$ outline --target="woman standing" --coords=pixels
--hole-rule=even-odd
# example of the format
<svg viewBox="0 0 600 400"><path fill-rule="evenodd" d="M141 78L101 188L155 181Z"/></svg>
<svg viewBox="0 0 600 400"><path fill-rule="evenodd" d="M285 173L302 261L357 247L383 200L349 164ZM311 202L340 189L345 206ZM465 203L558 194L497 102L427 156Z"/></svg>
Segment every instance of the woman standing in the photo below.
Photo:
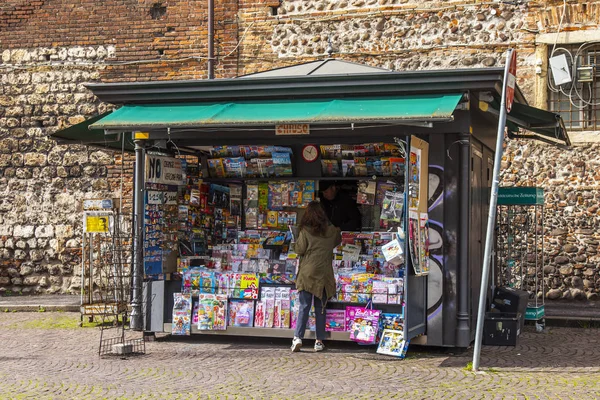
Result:
<svg viewBox="0 0 600 400"><path fill-rule="evenodd" d="M323 341L325 337L325 309L327 300L335 295L336 286L332 264L333 258L333 249L341 243L340 229L330 225L327 217L319 202L313 201L308 206L300 222L299 234L295 244L295 252L300 256L300 260L296 282L299 298L299 313L294 337L291 348L293 352L300 351L313 299L316 317L316 333L315 352L324 350Z"/></svg>

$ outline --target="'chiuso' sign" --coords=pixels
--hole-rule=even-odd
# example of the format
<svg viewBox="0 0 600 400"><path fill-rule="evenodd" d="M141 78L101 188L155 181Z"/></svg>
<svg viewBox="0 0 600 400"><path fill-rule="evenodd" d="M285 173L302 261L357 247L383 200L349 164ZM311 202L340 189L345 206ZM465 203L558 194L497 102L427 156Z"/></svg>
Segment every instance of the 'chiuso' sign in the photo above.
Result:
<svg viewBox="0 0 600 400"><path fill-rule="evenodd" d="M498 193L498 198L497 205L544 205L544 193L542 188L532 187L500 187Z"/></svg>
<svg viewBox="0 0 600 400"><path fill-rule="evenodd" d="M181 160L170 157L147 155L146 158L146 170L145 179L147 183L153 183L169 185L181 185L185 184L185 177L182 165Z"/></svg>

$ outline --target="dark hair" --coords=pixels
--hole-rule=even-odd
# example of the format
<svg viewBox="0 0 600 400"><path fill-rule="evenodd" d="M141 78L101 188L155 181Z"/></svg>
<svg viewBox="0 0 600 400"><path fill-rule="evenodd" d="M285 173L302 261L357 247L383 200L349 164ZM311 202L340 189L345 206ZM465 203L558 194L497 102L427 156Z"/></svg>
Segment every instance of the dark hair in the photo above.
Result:
<svg viewBox="0 0 600 400"><path fill-rule="evenodd" d="M308 206L304 214L301 219L300 224L300 229L306 228L312 230L314 234L320 236L324 236L327 230L328 224L328 219L323 208L320 203L316 201L312 201Z"/></svg>

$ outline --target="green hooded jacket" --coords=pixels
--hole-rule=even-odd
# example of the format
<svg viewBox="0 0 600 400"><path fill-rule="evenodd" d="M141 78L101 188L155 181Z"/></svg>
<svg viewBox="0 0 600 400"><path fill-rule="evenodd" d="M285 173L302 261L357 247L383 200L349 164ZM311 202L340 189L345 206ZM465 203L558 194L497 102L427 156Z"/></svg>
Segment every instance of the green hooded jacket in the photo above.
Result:
<svg viewBox="0 0 600 400"><path fill-rule="evenodd" d="M296 280L296 287L298 291L306 291L321 299L325 304L326 300L334 296L336 291L336 284L332 265L334 248L341 243L341 234L339 228L329 225L324 236L315 235L312 230L304 229L301 230L295 243L294 250L300 257L298 272ZM322 299L324 292L327 296Z"/></svg>

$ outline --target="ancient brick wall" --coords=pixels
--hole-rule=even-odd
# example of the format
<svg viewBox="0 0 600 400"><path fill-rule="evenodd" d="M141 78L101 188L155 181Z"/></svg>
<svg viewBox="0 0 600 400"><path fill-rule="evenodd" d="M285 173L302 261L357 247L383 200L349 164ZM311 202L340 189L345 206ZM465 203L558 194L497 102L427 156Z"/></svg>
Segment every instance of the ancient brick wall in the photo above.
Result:
<svg viewBox="0 0 600 400"><path fill-rule="evenodd" d="M3 194L0 204L0 291L66 291L78 289L73 268L78 262L76 251L81 233L77 204L83 197L120 195L120 156L90 148L57 146L47 135L107 109L80 85L85 82L139 81L173 79L203 79L207 77L207 26L206 1L85 0L37 1L6 0L0 7L0 79L0 190ZM518 82L530 103L545 102L543 80L547 65L537 39L560 28L570 31L597 29L600 3L568 1L563 18L563 1L482 2L471 0L430 1L394 0L215 0L216 77L223 78L324 58L330 45L336 58L397 70L486 67L504 65L504 51L510 46L518 49ZM594 297L600 289L597 228L598 204L597 144L582 143L567 152L541 143L510 141L504 161L506 185L539 185L545 188L551 215L547 224L548 261L546 269L552 297ZM535 72L542 53L542 73ZM586 137L596 141L596 133Z"/></svg>

